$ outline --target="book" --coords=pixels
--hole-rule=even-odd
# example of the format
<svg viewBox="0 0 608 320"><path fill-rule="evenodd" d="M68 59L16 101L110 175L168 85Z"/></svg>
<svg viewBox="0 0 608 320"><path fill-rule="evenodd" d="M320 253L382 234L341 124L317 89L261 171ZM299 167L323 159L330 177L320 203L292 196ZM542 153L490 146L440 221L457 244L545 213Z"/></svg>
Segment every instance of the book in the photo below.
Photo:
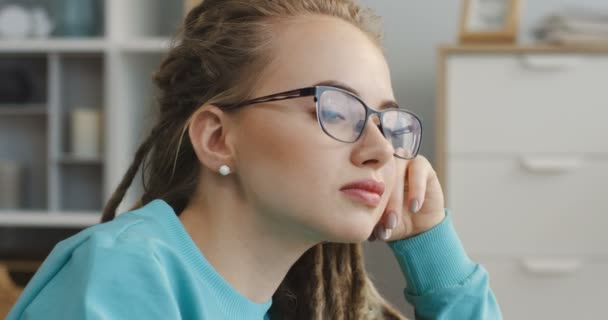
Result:
<svg viewBox="0 0 608 320"><path fill-rule="evenodd" d="M545 42L549 43L562 45L567 46L574 46L597 47L608 47L608 35L603 36L601 35L585 33L567 31L559 30L554 30L546 33L541 39Z"/></svg>
<svg viewBox="0 0 608 320"><path fill-rule="evenodd" d="M542 25L540 29L548 31L554 30L558 30L581 33L585 33L601 35L608 35L608 20L602 21L581 18L579 17L567 17L554 15L547 18Z"/></svg>

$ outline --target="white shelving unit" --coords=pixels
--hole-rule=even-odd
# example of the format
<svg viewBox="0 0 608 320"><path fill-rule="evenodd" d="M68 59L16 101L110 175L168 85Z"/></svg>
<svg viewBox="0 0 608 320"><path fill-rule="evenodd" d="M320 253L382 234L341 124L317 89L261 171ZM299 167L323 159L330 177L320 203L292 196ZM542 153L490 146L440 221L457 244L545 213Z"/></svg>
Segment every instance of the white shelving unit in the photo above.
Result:
<svg viewBox="0 0 608 320"><path fill-rule="evenodd" d="M59 38L20 40L0 40L0 63L16 62L26 67L36 78L33 98L25 104L0 107L0 160L16 161L26 167L24 198L19 208L0 209L0 226L23 225L39 226L44 225L89 225L98 222L102 207L120 181L132 160L137 147L145 135L155 114L151 77L168 49L172 37L183 19L184 1L146 0L99 0L103 9L99 13L105 26L101 35L89 38ZM101 158L82 158L74 155L70 149L70 111L80 107L95 108L101 112L103 120L102 147ZM130 190L120 211L127 209L133 202L140 189Z"/></svg>

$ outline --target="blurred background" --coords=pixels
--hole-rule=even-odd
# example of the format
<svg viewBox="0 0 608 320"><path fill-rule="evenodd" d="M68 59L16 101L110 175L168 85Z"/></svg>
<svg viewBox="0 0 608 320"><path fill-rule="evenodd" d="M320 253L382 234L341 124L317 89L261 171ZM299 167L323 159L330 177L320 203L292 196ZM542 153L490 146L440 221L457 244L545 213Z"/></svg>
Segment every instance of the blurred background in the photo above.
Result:
<svg viewBox="0 0 608 320"><path fill-rule="evenodd" d="M426 1L361 0L383 18L386 54L391 70L395 94L401 106L421 115L425 131L421 153L429 158L438 171L456 227L471 257L490 271L492 287L507 319L565 319L598 317L608 290L606 235L608 205L604 199L608 188L608 54L608 5L605 0L494 0ZM5 314L40 263L58 241L98 222L102 205L119 182L154 116L153 88L149 79L169 47L170 38L193 0L0 0L0 316ZM390 251L383 243L365 244L367 265L382 294L412 317L412 309L403 299L404 280ZM140 189L132 188L121 210L132 204Z"/></svg>

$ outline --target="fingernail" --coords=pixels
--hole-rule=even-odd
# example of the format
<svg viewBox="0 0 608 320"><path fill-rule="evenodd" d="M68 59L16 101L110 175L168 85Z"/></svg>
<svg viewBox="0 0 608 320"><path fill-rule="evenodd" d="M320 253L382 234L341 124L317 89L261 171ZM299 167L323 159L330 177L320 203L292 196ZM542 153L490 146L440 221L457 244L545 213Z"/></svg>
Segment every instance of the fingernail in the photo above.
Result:
<svg viewBox="0 0 608 320"><path fill-rule="evenodd" d="M381 240L382 240L386 239L386 235L387 231L384 227L379 226L376 231L376 237Z"/></svg>
<svg viewBox="0 0 608 320"><path fill-rule="evenodd" d="M416 213L418 210L419 203L417 199L414 199L411 203L410 207L410 211L413 213Z"/></svg>
<svg viewBox="0 0 608 320"><path fill-rule="evenodd" d="M393 211L388 214L388 216L386 226L387 229L394 229L397 225L397 216L396 212Z"/></svg>
<svg viewBox="0 0 608 320"><path fill-rule="evenodd" d="M386 229L385 232L383 240L385 240L385 241L389 239L392 233L392 229Z"/></svg>

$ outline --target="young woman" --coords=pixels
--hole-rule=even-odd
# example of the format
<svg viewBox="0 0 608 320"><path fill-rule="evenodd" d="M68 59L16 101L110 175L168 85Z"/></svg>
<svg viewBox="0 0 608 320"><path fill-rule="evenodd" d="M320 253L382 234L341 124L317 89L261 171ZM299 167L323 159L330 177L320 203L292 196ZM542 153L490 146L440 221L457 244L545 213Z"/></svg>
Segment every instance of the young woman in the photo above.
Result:
<svg viewBox="0 0 608 320"><path fill-rule="evenodd" d="M445 210L442 190L430 163L418 153L422 132L421 120L395 103L388 67L381 49L375 16L349 0L206 0L189 13L178 42L162 63L154 79L160 91L160 119L136 153L134 161L104 210L102 222L58 244L23 293L7 319L404 319L378 293L364 270L360 242L373 238L388 241L408 281L405 296L421 319L501 319L499 308L489 287L487 271L468 258L453 228L450 212ZM144 193L135 209L115 218L115 211L140 167L144 173Z"/></svg>

